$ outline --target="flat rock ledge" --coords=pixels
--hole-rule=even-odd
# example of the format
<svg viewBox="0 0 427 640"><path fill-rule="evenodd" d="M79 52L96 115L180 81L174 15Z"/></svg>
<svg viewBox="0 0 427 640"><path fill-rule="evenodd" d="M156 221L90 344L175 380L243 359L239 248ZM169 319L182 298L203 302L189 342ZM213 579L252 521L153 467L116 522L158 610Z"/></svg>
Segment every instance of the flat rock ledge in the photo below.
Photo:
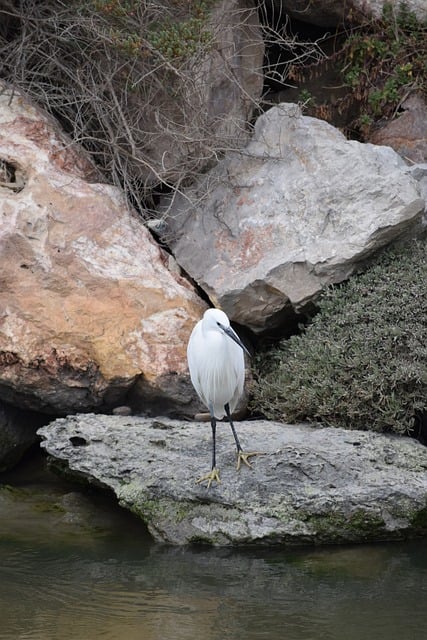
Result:
<svg viewBox="0 0 427 640"><path fill-rule="evenodd" d="M235 423L245 451L264 451L264 455L253 458L253 469L244 468L236 472L234 441L228 425L222 422L217 430L217 461L222 482L208 489L194 481L210 470L211 432L209 423L191 423L168 419L85 414L80 414L56 420L38 431L42 438L42 446L68 474L113 490L122 506L132 511L144 521L155 540L176 545L203 543L215 545L285 544L290 545L340 543L398 539L425 534L427 530L427 448L414 440L366 432L259 421Z"/></svg>

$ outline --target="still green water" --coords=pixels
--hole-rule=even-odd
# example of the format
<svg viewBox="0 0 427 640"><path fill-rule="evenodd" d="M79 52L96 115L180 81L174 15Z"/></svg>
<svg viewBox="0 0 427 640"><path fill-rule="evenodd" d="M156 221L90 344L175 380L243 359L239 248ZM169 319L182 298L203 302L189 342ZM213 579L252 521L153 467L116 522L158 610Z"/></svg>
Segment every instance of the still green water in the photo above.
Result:
<svg viewBox="0 0 427 640"><path fill-rule="evenodd" d="M0 480L8 485L0 489L0 638L7 640L414 640L427 639L427 541L363 546L295 549L254 549L250 551L202 548L171 548L154 544L141 524L104 497L88 494L52 479L39 465L26 476L20 470Z"/></svg>

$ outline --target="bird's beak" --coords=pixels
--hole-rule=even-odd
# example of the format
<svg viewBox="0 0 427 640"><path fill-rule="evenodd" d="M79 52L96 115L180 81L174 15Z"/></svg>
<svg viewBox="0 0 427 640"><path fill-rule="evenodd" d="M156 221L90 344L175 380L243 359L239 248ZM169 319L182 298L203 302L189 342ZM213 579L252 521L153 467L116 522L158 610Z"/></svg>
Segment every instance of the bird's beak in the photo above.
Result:
<svg viewBox="0 0 427 640"><path fill-rule="evenodd" d="M228 335L234 342L238 344L249 357L251 357L251 355L248 350L242 342L238 336L231 327L226 327L221 324L218 323L219 325L226 335Z"/></svg>

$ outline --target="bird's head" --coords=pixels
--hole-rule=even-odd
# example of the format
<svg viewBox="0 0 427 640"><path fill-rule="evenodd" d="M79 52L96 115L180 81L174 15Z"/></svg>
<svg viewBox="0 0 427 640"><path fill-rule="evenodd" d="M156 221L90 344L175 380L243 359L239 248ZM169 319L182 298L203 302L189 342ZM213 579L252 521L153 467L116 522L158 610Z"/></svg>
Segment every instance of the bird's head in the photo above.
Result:
<svg viewBox="0 0 427 640"><path fill-rule="evenodd" d="M229 319L223 311L218 309L209 309L204 313L203 320L203 329L208 330L213 330L222 332L230 338L236 343L250 356L249 352L231 326Z"/></svg>
<svg viewBox="0 0 427 640"><path fill-rule="evenodd" d="M228 316L221 310L212 308L205 311L203 318L203 324L204 328L209 329L217 329L230 328L230 323Z"/></svg>

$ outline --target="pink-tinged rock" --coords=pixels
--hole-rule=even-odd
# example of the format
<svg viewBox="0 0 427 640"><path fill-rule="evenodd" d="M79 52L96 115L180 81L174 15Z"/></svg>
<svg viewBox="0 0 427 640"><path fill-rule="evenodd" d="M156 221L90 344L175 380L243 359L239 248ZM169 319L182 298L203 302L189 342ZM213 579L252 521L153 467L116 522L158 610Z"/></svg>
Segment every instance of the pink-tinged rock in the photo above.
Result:
<svg viewBox="0 0 427 640"><path fill-rule="evenodd" d="M185 351L189 333L206 308L186 280L167 269L167 257L155 243L134 212L128 210L119 190L109 185L88 182L96 178L96 171L78 147L73 146L48 117L33 106L22 95L6 90L0 96L0 399L21 407L59 413L108 407L123 399L131 386L134 409L150 410L150 402L166 412L191 402L192 394L188 379Z"/></svg>
<svg viewBox="0 0 427 640"><path fill-rule="evenodd" d="M427 106L426 102L422 96L418 94L413 94L404 101L401 106L402 113L396 118L390 121L383 127L372 134L370 141L375 144L390 146L406 160L411 163L423 163L427 162Z"/></svg>

